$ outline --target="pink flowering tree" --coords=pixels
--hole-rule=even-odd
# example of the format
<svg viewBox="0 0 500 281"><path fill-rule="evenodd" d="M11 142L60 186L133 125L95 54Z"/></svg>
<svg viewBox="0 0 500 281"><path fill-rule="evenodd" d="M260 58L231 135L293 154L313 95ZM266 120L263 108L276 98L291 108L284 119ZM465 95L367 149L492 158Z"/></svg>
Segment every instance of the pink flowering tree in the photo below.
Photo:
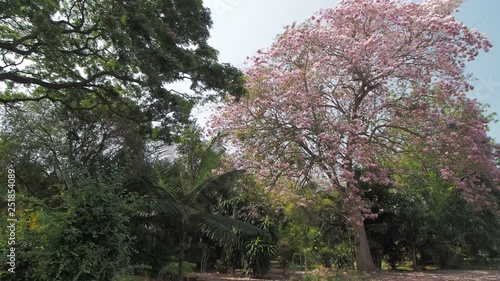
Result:
<svg viewBox="0 0 500 281"><path fill-rule="evenodd" d="M393 184L391 173L398 173L397 164L405 154L424 153L431 155L442 178L461 191L472 202L486 202L482 196L489 190L482 183L485 177L498 184L499 174L492 155L492 146L485 132L488 120L483 117L481 106L464 95L473 88L466 82L470 78L464 71L465 63L475 58L480 50L488 51L492 44L484 36L460 23L451 15L461 4L461 0L430 0L420 4L387 0L344 0L336 8L322 10L302 24L288 26L269 49L259 50L247 69L249 95L239 100L231 100L211 122L213 133L226 133L236 150L239 168L254 170L262 181L271 186L293 182L321 181L340 196L355 238L355 250L358 271L370 271L375 269L370 253L363 220L372 215L361 197L360 182L377 182L383 184ZM357 168L366 172L360 177L354 175Z"/></svg>

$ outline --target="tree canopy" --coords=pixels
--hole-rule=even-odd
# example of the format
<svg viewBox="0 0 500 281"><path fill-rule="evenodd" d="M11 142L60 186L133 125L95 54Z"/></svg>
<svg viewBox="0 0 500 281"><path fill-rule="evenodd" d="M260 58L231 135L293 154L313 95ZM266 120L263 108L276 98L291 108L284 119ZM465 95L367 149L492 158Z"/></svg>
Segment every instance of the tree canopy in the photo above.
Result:
<svg viewBox="0 0 500 281"><path fill-rule="evenodd" d="M0 82L4 83L0 93L0 102L6 104L22 101L39 101L44 99L62 103L71 108L91 108L102 104L108 106L118 113L131 118L161 121L168 125L180 121L185 122L189 116L191 104L186 94L177 92L171 87L171 83L186 80L191 81L191 89L199 94L208 90L214 90L222 94L241 95L244 91L241 72L234 67L217 61L218 52L207 44L211 24L210 13L200 0L143 1L45 0L30 1L1 1L0 6ZM133 106L130 102L141 105L141 115L127 114Z"/></svg>
<svg viewBox="0 0 500 281"><path fill-rule="evenodd" d="M465 71L465 62L474 59L481 50L488 51L492 44L484 36L460 23L451 15L463 1L426 1L422 4L386 0L376 1L345 0L335 8L323 10L303 23L286 27L270 48L258 51L247 69L249 94L242 102L232 101L212 123L216 130L229 133L231 141L241 149L239 165L244 168L252 168L272 185L284 177L299 182L321 179L333 190L339 192L355 233L358 269L369 270L374 269L368 249L362 220L370 211L362 201L360 183L380 183L386 185L392 181L390 175L398 170L389 170L385 163L397 163L402 155L413 152L432 155L436 161L437 173L458 189L471 201L485 201L483 177L498 183L500 173L492 158L493 149L486 133L488 120L483 116L481 106L465 96L471 88L467 81L468 75ZM355 177L355 168L368 171L360 178Z"/></svg>
<svg viewBox="0 0 500 281"><path fill-rule="evenodd" d="M393 0L344 0L335 8L322 10L301 24L289 25L270 48L258 51L244 71L217 61L217 51L207 44L211 25L210 12L200 0L100 0L0 0L0 167L0 178L9 183L1 185L0 214L0 245L0 262L9 265L0 270L0 280L147 280L224 279L223 274L275 279L277 264L286 280L351 279L350 269L364 270L437 267L443 269L500 265L500 146L487 137L489 120L483 105L467 97L472 90L464 64L492 46L486 37L456 21L452 15L461 0L427 0L422 4ZM212 137L193 124L192 106L222 97L228 99L211 123ZM385 273L355 275L362 279L385 279ZM175 90L185 80L192 82L189 94ZM399 271L392 280L401 280Z"/></svg>

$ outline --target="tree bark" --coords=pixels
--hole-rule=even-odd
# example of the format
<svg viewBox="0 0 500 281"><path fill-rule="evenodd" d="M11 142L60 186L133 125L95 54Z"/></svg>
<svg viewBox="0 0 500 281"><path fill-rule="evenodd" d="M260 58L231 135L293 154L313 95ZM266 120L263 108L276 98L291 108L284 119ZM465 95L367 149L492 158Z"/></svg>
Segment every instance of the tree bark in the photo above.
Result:
<svg viewBox="0 0 500 281"><path fill-rule="evenodd" d="M412 266L414 270L417 270L417 260L416 247L416 243L414 242L412 242Z"/></svg>
<svg viewBox="0 0 500 281"><path fill-rule="evenodd" d="M355 253L356 259L357 271L370 272L376 270L371 254L365 228L364 223L357 222L352 223L355 240Z"/></svg>
<svg viewBox="0 0 500 281"><path fill-rule="evenodd" d="M183 266L184 261L185 241L186 237L185 232L183 228L183 226L181 226L180 235L179 253L178 260L178 279L179 281L183 281L184 273L184 264Z"/></svg>

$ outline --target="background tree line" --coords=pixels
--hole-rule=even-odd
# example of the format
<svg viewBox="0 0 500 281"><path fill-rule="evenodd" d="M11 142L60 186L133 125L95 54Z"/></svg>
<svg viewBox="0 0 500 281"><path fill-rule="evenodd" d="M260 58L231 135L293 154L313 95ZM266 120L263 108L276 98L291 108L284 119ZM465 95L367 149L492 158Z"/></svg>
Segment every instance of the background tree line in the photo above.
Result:
<svg viewBox="0 0 500 281"><path fill-rule="evenodd" d="M1 280L138 280L145 276L158 280L182 280L188 271L242 272L248 276L263 277L271 268L272 260L287 274L297 269L327 267L352 269L356 267L357 240L351 213L344 200L349 190L333 189L310 164L313 158L291 159L312 177L285 178L281 173L265 175L254 169L236 169L234 164L240 160L231 153L227 132L249 142L247 149L266 140L266 135L221 126L225 134L207 137L190 117L193 105L229 97L244 104L255 96L254 88L243 85L249 77L233 66L218 62L217 51L207 44L211 25L210 12L197 0L146 1L39 0L0 2L0 101L2 105L0 113L0 167L12 166L16 170L17 235L16 276L2 269ZM497 204L500 197L498 184L486 173L474 177L483 189L484 205L474 204L444 176L435 151L424 152L425 142L408 142L413 134L426 133L410 115L416 109L395 99L393 106L400 109L395 121L408 121L407 131L375 130L372 136L383 142L384 134L392 134L400 150L409 151L395 163L391 153L376 155L379 167L354 163L349 166L359 203L366 208L365 226L371 261L378 268L412 267L417 270L430 266L445 268L498 265L500 257L500 223ZM489 122L480 108L468 103L460 108L433 100L448 116L461 115L464 121L482 119L481 124ZM473 142L500 166L499 148L489 140L479 138ZM300 153L310 143L300 142L285 148L273 143L284 155ZM172 82L191 81L192 95L173 90ZM1 212L0 245L7 244L6 212ZM159 148L174 145L178 155L167 159L158 154ZM386 180L364 181L378 171L387 168ZM454 123L435 123L448 127L451 132L470 132ZM268 162L270 170L287 166L283 161ZM2 245L0 262L5 260L7 248ZM0 177L7 178L7 169L2 169ZM467 170L467 165L459 166L457 170ZM1 210L8 206L3 198ZM296 56L298 63L306 57Z"/></svg>

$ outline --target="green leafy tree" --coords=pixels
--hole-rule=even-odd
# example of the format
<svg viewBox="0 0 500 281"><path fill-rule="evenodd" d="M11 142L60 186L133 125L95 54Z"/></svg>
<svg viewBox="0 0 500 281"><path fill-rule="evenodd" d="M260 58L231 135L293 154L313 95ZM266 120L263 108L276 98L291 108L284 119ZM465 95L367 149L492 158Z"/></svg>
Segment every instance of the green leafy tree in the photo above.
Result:
<svg viewBox="0 0 500 281"><path fill-rule="evenodd" d="M165 139L170 140L170 132L179 122L184 124L188 120L192 102L187 96L172 89L171 83L186 80L191 81L191 89L199 94L207 90L215 90L223 94L241 95L244 91L242 73L234 67L217 62L217 51L207 44L211 24L210 11L202 5L202 0L137 1L57 0L16 1L0 2L0 83L6 86L0 93L0 103L10 104L22 101L33 101L48 100L61 103L71 108L92 108L99 105L108 106L113 112L137 121L150 120L162 121ZM140 115L129 115L130 110L136 111L136 105L140 105Z"/></svg>

